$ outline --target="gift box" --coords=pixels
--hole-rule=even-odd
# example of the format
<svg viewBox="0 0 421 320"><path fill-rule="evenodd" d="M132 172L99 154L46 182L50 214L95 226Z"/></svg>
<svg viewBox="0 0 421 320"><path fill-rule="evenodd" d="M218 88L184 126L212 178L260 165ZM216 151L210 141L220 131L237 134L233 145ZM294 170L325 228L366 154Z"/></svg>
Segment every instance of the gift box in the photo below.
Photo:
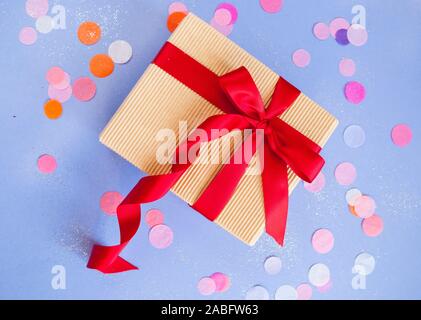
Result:
<svg viewBox="0 0 421 320"><path fill-rule="evenodd" d="M172 34L157 58L147 69L101 134L100 141L118 154L149 175L159 175L171 172L171 164L157 161L157 151L163 143L157 138L164 128L180 135L180 122L186 122L189 132L211 117L225 113L202 93L200 86L203 79L198 78L197 72L189 70L191 64L195 64L202 71L222 76L240 68L248 70L266 107L274 98L274 91L277 86L296 89L285 81L279 84L280 76L202 20L190 13ZM260 160L258 151L252 159L221 212L212 220L217 224L248 245L253 245L265 229L265 201L262 189L262 176L255 172ZM299 91L286 110L278 117L285 123L299 132L320 147L324 146L338 124L337 119L304 94ZM225 165L200 160L211 153L223 153L220 147L226 139L231 139L236 135L242 135L242 132L234 132L220 138L203 144L198 158L172 187L171 191L199 211L194 205ZM287 170L288 191L290 194L300 181L299 177L288 165ZM186 137L177 136L177 144L183 141ZM229 153L235 152L235 145L229 148ZM181 61L171 55L176 55L185 60ZM190 74L185 80L184 73ZM185 63L185 69L179 66ZM214 198L215 203L220 199Z"/></svg>

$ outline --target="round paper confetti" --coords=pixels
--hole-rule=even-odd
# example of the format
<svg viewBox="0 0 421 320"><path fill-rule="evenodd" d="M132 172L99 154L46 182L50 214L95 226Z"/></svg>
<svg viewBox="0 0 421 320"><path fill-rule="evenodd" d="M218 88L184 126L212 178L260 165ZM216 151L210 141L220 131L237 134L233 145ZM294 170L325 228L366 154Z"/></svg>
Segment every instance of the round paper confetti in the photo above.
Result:
<svg viewBox="0 0 421 320"><path fill-rule="evenodd" d="M260 4L264 11L268 12L269 13L275 13L279 12L282 8L283 4L283 0L260 0Z"/></svg>
<svg viewBox="0 0 421 320"><path fill-rule="evenodd" d="M407 146L411 141L412 139L412 131L410 127L404 124L400 124L395 126L392 130L391 137L393 142L396 146L403 147Z"/></svg>
<svg viewBox="0 0 421 320"><path fill-rule="evenodd" d="M357 174L357 172L353 164L349 163L350 162L346 162L339 164L336 168L335 173L335 177L337 181L340 185L346 186L351 184L355 181Z"/></svg>
<svg viewBox="0 0 421 320"><path fill-rule="evenodd" d="M124 199L124 198L120 193L113 191L112 191L104 193L101 197L100 202L100 206L101 210L107 214L112 215L116 214L116 211L118 206Z"/></svg>
<svg viewBox="0 0 421 320"><path fill-rule="evenodd" d="M314 264L310 269L308 274L309 282L313 285L317 287L321 287L327 284L330 280L330 272L329 268L325 265L321 263L317 263L319 264Z"/></svg>
<svg viewBox="0 0 421 320"><path fill-rule="evenodd" d="M50 85L57 85L64 81L66 78L66 73L59 67L53 67L49 69L46 75L46 79Z"/></svg>
<svg viewBox="0 0 421 320"><path fill-rule="evenodd" d="M46 116L50 119L55 120L53 119L58 119L62 114L63 109L61 104L59 101L55 100L49 100L44 106L44 112Z"/></svg>
<svg viewBox="0 0 421 320"><path fill-rule="evenodd" d="M67 101L71 98L72 94L72 88L73 87L69 86L65 89L61 90L55 88L54 86L50 85L48 89L48 95L50 98L51 99L56 100L62 103L66 102Z"/></svg>
<svg viewBox="0 0 421 320"><path fill-rule="evenodd" d="M197 288L200 294L207 296L212 294L215 293L216 289L216 285L213 279L209 277L202 277L204 278L200 279L197 285Z"/></svg>
<svg viewBox="0 0 421 320"><path fill-rule="evenodd" d="M360 190L355 188L348 190L346 194L346 200L349 206L355 206L356 201L360 196L361 198L362 194Z"/></svg>
<svg viewBox="0 0 421 320"><path fill-rule="evenodd" d="M38 168L41 173L48 174L52 173L56 170L57 166L57 164L56 160L53 156L46 154L39 157L37 163Z"/></svg>
<svg viewBox="0 0 421 320"><path fill-rule="evenodd" d="M355 211L355 207L350 205L349 204L348 208L351 214L354 215L354 216L359 218L356 212Z"/></svg>
<svg viewBox="0 0 421 320"><path fill-rule="evenodd" d="M75 98L81 101L88 101L92 99L95 96L96 92L96 85L90 78L84 77L76 80L73 85L73 94Z"/></svg>
<svg viewBox="0 0 421 320"><path fill-rule="evenodd" d="M335 38L336 42L341 45L348 45L349 43L348 37L347 34L348 30L346 29L339 29L336 33Z"/></svg>
<svg viewBox="0 0 421 320"><path fill-rule="evenodd" d="M370 197L366 195L357 198L355 201L354 209L358 217L362 218L366 218L370 217L375 213L376 205L375 201Z"/></svg>
<svg viewBox="0 0 421 320"><path fill-rule="evenodd" d="M384 225L383 226L383 221L381 217L375 214L368 218L365 218L362 222L362 229L365 234L370 237L376 237L380 235L382 233Z"/></svg>
<svg viewBox="0 0 421 320"><path fill-rule="evenodd" d="M292 59L294 64L298 67L303 68L309 65L311 60L311 56L309 52L304 49L297 49L293 54Z"/></svg>
<svg viewBox="0 0 421 320"><path fill-rule="evenodd" d="M33 18L38 18L47 14L49 9L49 5L48 0L27 0L25 6L25 7L27 14Z"/></svg>
<svg viewBox="0 0 421 320"><path fill-rule="evenodd" d="M312 245L315 251L322 254L325 254L329 252L333 249L334 245L334 237L331 231L327 229L319 229L313 234L312 239Z"/></svg>
<svg viewBox="0 0 421 320"><path fill-rule="evenodd" d="M211 24L212 28L213 27L221 33L226 36L228 36L232 33L234 25L233 24L224 26L217 23L212 19L210 24Z"/></svg>
<svg viewBox="0 0 421 320"><path fill-rule="evenodd" d="M264 263L264 268L267 274L268 273L270 275L275 275L279 273L281 271L282 267L282 262L280 258L275 256L271 256L267 258Z"/></svg>
<svg viewBox="0 0 421 320"><path fill-rule="evenodd" d="M157 225L152 228L149 233L149 240L152 246L159 249L164 249L168 247L172 244L173 240L173 232L171 228L165 225L161 224L162 225Z"/></svg>
<svg viewBox="0 0 421 320"><path fill-rule="evenodd" d="M123 40L117 40L112 43L109 47L108 51L108 55L110 56L114 63L120 64L124 64L128 62L131 58L133 53L131 45L127 42Z"/></svg>
<svg viewBox="0 0 421 320"><path fill-rule="evenodd" d="M304 187L307 191L315 193L321 192L324 187L326 183L326 179L324 174L322 173L324 172L320 172L316 178L311 183L305 182L304 183Z"/></svg>
<svg viewBox="0 0 421 320"><path fill-rule="evenodd" d="M177 12L181 12L188 13L188 9L184 3L180 2L174 2L170 4L168 10L168 14L171 15L173 13Z"/></svg>
<svg viewBox="0 0 421 320"><path fill-rule="evenodd" d="M38 18L37 19L35 25L37 31L43 34L46 34L52 31L54 26L54 24L53 19L49 16L42 16Z"/></svg>
<svg viewBox="0 0 421 320"><path fill-rule="evenodd" d="M222 26L226 26L232 24L232 16L230 11L224 8L216 9L213 20L218 24Z"/></svg>
<svg viewBox="0 0 421 320"><path fill-rule="evenodd" d="M342 75L346 77L350 77L354 75L356 71L356 66L355 62L352 59L344 58L340 61L339 66L339 70Z"/></svg>
<svg viewBox="0 0 421 320"><path fill-rule="evenodd" d="M96 23L94 22L89 21L81 23L78 29L78 37L81 43L82 43L86 45L92 45L96 43L100 40L101 36L101 30L100 26Z"/></svg>
<svg viewBox="0 0 421 320"><path fill-rule="evenodd" d="M330 291L333 285L331 279L328 283L323 286L319 287L317 287L318 291L322 293L326 293L326 292Z"/></svg>
<svg viewBox="0 0 421 320"><path fill-rule="evenodd" d="M174 32L175 30L182 21L187 15L187 13L183 12L174 12L168 16L167 25L167 27L170 32Z"/></svg>
<svg viewBox="0 0 421 320"><path fill-rule="evenodd" d="M371 255L365 252L363 252L358 255L355 260L354 266L357 267L357 270L359 274L364 275L368 275L372 273L374 271L375 267L375 258Z"/></svg>
<svg viewBox="0 0 421 320"><path fill-rule="evenodd" d="M361 46L365 44L367 42L368 38L368 34L365 28L361 25L357 24L353 24L349 28L347 32L347 37L349 40L349 42L355 46Z"/></svg>
<svg viewBox="0 0 421 320"><path fill-rule="evenodd" d="M326 24L322 22L318 22L320 23L316 23L313 27L313 33L316 38L320 40L326 40L329 38L330 34L329 26Z"/></svg>
<svg viewBox="0 0 421 320"><path fill-rule="evenodd" d="M103 78L107 77L113 73L114 69L114 63L112 59L107 55L103 54L97 54L91 59L90 64L90 69L93 75L99 78Z"/></svg>
<svg viewBox="0 0 421 320"><path fill-rule="evenodd" d="M336 37L336 33L341 29L348 29L350 25L348 21L344 18L338 17L340 18L336 18L330 22L329 27L331 36L335 38Z"/></svg>
<svg viewBox="0 0 421 320"><path fill-rule="evenodd" d="M283 285L276 290L275 297L276 300L297 300L298 296L297 292L295 288L289 285Z"/></svg>
<svg viewBox="0 0 421 320"><path fill-rule="evenodd" d="M297 299L300 300L310 300L312 296L312 292L313 292L312 288L309 284L305 283L300 285L296 288L297 294Z"/></svg>
<svg viewBox="0 0 421 320"><path fill-rule="evenodd" d="M164 223L164 216L162 212L160 210L156 209L151 209L153 210L149 210L146 215L146 221L149 227L153 227Z"/></svg>
<svg viewBox="0 0 421 320"><path fill-rule="evenodd" d="M220 272L217 272L213 274L209 277L215 282L216 288L216 292L223 292L227 291L230 287L231 285L231 281L229 277L225 274Z"/></svg>
<svg viewBox="0 0 421 320"><path fill-rule="evenodd" d="M346 128L343 135L346 145L352 148L357 148L363 145L365 141L365 133L363 129L363 128L357 125L351 125Z"/></svg>
<svg viewBox="0 0 421 320"><path fill-rule="evenodd" d="M65 76L64 80L56 84L51 84L54 88L58 90L62 90L67 89L70 85L71 79L69 74L64 72Z"/></svg>
<svg viewBox="0 0 421 320"><path fill-rule="evenodd" d="M259 285L256 285L248 290L246 294L246 300L269 300L270 295L269 294L268 290L264 287Z"/></svg>
<svg viewBox="0 0 421 320"><path fill-rule="evenodd" d="M224 9L228 10L231 14L231 24L233 24L237 21L238 17L238 12L235 6L229 3L222 3L217 6L216 11L220 9Z"/></svg>
<svg viewBox="0 0 421 320"><path fill-rule="evenodd" d="M354 104L359 104L365 99L366 93L365 88L361 83L354 81L350 81L352 82L348 82L345 86L345 91L344 89L346 99L350 102Z"/></svg>
<svg viewBox="0 0 421 320"><path fill-rule="evenodd" d="M34 44L37 40L38 36L36 31L34 28L30 27L25 27L23 28L22 28L19 34L19 40L22 44L26 45L30 45Z"/></svg>

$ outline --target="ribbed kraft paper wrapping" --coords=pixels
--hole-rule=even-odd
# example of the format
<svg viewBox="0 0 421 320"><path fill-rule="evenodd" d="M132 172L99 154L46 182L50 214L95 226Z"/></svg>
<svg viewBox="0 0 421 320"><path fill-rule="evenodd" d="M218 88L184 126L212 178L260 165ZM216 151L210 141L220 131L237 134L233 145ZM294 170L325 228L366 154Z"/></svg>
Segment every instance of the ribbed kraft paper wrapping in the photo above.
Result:
<svg viewBox="0 0 421 320"><path fill-rule="evenodd" d="M194 92L156 66L151 64L102 133L100 138L101 142L142 170L149 174L167 173L171 166L158 163L156 154L163 141L158 141L171 132L178 134L180 130L180 121L186 121L189 132L211 115L220 114L221 111ZM190 13L171 36L169 41L217 74L222 75L242 66L247 67L254 79L266 104L270 99L278 79L278 75L213 28ZM261 178L256 172L256 156L252 162L249 169L242 179L234 195L215 222L247 244L253 245L264 230L265 224ZM337 125L337 120L330 114L302 93L294 104L282 115L282 119L321 146L325 144ZM204 160L211 154L223 152L222 147L230 148L226 140L233 140L236 134L232 134L204 146L197 161L174 187L173 192L190 204L195 202L222 166L217 164L204 164ZM293 190L299 182L299 178L289 170L289 192Z"/></svg>

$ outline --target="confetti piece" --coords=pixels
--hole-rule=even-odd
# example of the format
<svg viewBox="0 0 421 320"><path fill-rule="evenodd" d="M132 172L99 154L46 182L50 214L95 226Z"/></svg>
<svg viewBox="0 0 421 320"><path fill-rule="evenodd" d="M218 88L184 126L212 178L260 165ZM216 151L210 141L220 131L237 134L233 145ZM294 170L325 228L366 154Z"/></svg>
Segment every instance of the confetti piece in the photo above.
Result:
<svg viewBox="0 0 421 320"><path fill-rule="evenodd" d="M85 44L86 45L93 45L97 43L100 39L101 37L101 30L100 26L96 23L94 22L89 21L81 23L78 29L78 37L81 43Z"/></svg>
<svg viewBox="0 0 421 320"><path fill-rule="evenodd" d="M85 102L90 100L95 96L96 92L96 85L91 79L87 77L83 77L76 80L73 85L73 93L74 97L80 101L81 101Z"/></svg>
<svg viewBox="0 0 421 320"><path fill-rule="evenodd" d="M48 70L46 75L46 79L50 85L57 85L64 81L66 78L66 73L59 67L53 67Z"/></svg>
<svg viewBox="0 0 421 320"><path fill-rule="evenodd" d="M54 24L53 19L49 16L42 16L38 18L37 19L35 25L37 31L43 34L46 34L52 31L54 26Z"/></svg>
<svg viewBox="0 0 421 320"><path fill-rule="evenodd" d="M214 280L216 287L216 292L223 292L227 291L230 287L231 285L231 281L229 277L225 274L220 272L216 272L209 277Z"/></svg>
<svg viewBox="0 0 421 320"><path fill-rule="evenodd" d="M331 280L329 280L329 282L323 286L319 287L317 287L318 291L322 293L326 293L331 290L332 286L333 286L333 284Z"/></svg>
<svg viewBox="0 0 421 320"><path fill-rule="evenodd" d="M344 46L349 44L351 42L349 42L347 34L348 30L346 29L340 29L336 32L335 39L337 43Z"/></svg>
<svg viewBox="0 0 421 320"><path fill-rule="evenodd" d="M316 178L311 183L305 182L304 183L304 188L308 191L313 193L317 193L322 191L325 186L326 182L326 179L324 174L322 173L324 172L320 172Z"/></svg>
<svg viewBox="0 0 421 320"><path fill-rule="evenodd" d="M315 251L321 254L325 254L329 252L333 249L334 245L334 237L331 231L327 229L320 229L315 232L314 233L312 237L312 245Z"/></svg>
<svg viewBox="0 0 421 320"><path fill-rule="evenodd" d="M60 117L62 114L63 109L61 104L59 101L55 100L49 100L44 106L44 112L46 116L50 119L54 120L60 118Z"/></svg>
<svg viewBox="0 0 421 320"><path fill-rule="evenodd" d="M407 146L411 142L412 138L412 132L411 128L407 125L403 124L398 124L400 125L397 125L392 129L391 136L393 142L396 146L403 147Z"/></svg>
<svg viewBox="0 0 421 320"><path fill-rule="evenodd" d="M57 163L56 159L52 156L47 154L44 154L38 158L37 165L40 172L45 174L49 174L53 173L56 169L57 167Z"/></svg>
<svg viewBox="0 0 421 320"><path fill-rule="evenodd" d="M362 194L360 190L355 188L348 190L345 197L348 204L348 205L353 206L355 206L356 201L360 196L361 198Z"/></svg>
<svg viewBox="0 0 421 320"><path fill-rule="evenodd" d="M245 299L248 300L269 300L270 295L269 294L268 290L264 287L259 285L257 285L251 288L247 291Z"/></svg>
<svg viewBox="0 0 421 320"><path fill-rule="evenodd" d="M170 15L173 13L178 12L182 12L187 14L188 13L188 9L186 5L184 3L180 2L174 2L170 4L168 8L168 14Z"/></svg>
<svg viewBox="0 0 421 320"><path fill-rule="evenodd" d="M326 24L322 22L318 22L320 23L316 23L313 27L313 34L317 39L322 40L326 40L329 38L330 34L329 26Z"/></svg>
<svg viewBox="0 0 421 320"><path fill-rule="evenodd" d="M212 19L210 24L211 24L212 28L213 27L221 33L226 36L228 36L232 33L234 25L233 24L225 26L220 25L217 23Z"/></svg>
<svg viewBox="0 0 421 320"><path fill-rule="evenodd" d="M372 273L374 271L376 262L374 257L368 253L364 252L358 255L355 260L354 266L357 267L357 272L362 275L368 275Z"/></svg>
<svg viewBox="0 0 421 320"><path fill-rule="evenodd" d="M349 22L344 18L340 17L332 20L329 25L330 32L331 36L335 38L336 37L336 33L341 29L346 29L347 31L350 26Z"/></svg>
<svg viewBox="0 0 421 320"><path fill-rule="evenodd" d="M282 267L282 262L280 258L276 256L271 256L267 258L264 263L264 268L267 274L271 275L275 275L279 273L281 271Z"/></svg>
<svg viewBox="0 0 421 320"><path fill-rule="evenodd" d="M379 216L375 214L368 218L365 218L362 222L362 229L365 234L370 237L376 237L380 235L383 231L384 226L383 221L383 219Z"/></svg>
<svg viewBox="0 0 421 320"><path fill-rule="evenodd" d="M370 217L375 213L376 205L375 200L370 197L366 195L365 195L358 197L355 201L354 209L358 217L362 218L366 218Z"/></svg>
<svg viewBox="0 0 421 320"><path fill-rule="evenodd" d="M167 25L168 30L172 33L172 32L176 31L175 30L182 21L187 15L187 13L183 12L174 12L168 16Z"/></svg>
<svg viewBox="0 0 421 320"><path fill-rule="evenodd" d="M107 77L113 73L114 69L114 63L112 59L107 55L103 54L97 54L91 59L90 63L90 67L91 73L95 76L99 78L103 78Z"/></svg>
<svg viewBox="0 0 421 320"><path fill-rule="evenodd" d="M344 89L346 99L351 103L355 104L359 104L365 99L366 93L365 88L361 83L354 81L350 81L352 82L348 82L345 86L345 91Z"/></svg>
<svg viewBox="0 0 421 320"><path fill-rule="evenodd" d="M35 29L31 27L26 27L22 28L19 34L19 40L22 44L27 45L32 45L36 42L38 37L37 33Z"/></svg>
<svg viewBox="0 0 421 320"><path fill-rule="evenodd" d="M344 141L346 145L352 148L357 148L362 146L365 142L365 133L362 127L361 127L357 125L351 125L346 128L343 135Z"/></svg>
<svg viewBox="0 0 421 320"><path fill-rule="evenodd" d="M151 228L157 225L163 224L164 222L164 216L162 212L160 210L156 209L152 209L148 211L146 215L146 221L149 227Z"/></svg>
<svg viewBox="0 0 421 320"><path fill-rule="evenodd" d="M124 197L118 192L112 191L108 191L110 192L106 192L101 196L100 201L100 207L102 211L109 215L113 215L116 214L117 208L120 203L124 200Z"/></svg>
<svg viewBox="0 0 421 320"><path fill-rule="evenodd" d="M350 43L355 46L363 46L368 40L368 34L366 30L362 25L356 24L352 24L349 28L347 32L347 39L348 37Z"/></svg>
<svg viewBox="0 0 421 320"><path fill-rule="evenodd" d="M71 79L69 74L65 72L65 76L64 80L56 84L51 84L54 88L58 90L62 90L66 89L70 86L71 82Z"/></svg>
<svg viewBox="0 0 421 320"><path fill-rule="evenodd" d="M311 56L309 52L304 49L297 49L293 54L292 59L294 64L298 67L302 68L306 67L310 64L311 58Z"/></svg>
<svg viewBox="0 0 421 320"><path fill-rule="evenodd" d="M330 270L325 264L319 263L312 265L311 267L308 274L309 282L313 285L317 287L321 287L327 284L330 280Z"/></svg>
<svg viewBox="0 0 421 320"><path fill-rule="evenodd" d="M47 14L49 9L49 5L48 0L27 0L25 6L26 12L30 17L34 18L38 18Z"/></svg>
<svg viewBox="0 0 421 320"><path fill-rule="evenodd" d="M229 3L222 3L217 6L216 10L223 9L224 9L228 10L231 14L231 19L232 17L231 24L237 23L236 22L238 18L238 12L235 6Z"/></svg>
<svg viewBox="0 0 421 320"><path fill-rule="evenodd" d="M152 228L149 233L149 240L152 246L159 249L164 249L168 247L172 244L173 240L173 232L171 228L166 225L162 224L161 225L157 225Z"/></svg>
<svg viewBox="0 0 421 320"><path fill-rule="evenodd" d="M310 300L312 296L312 292L313 292L312 288L309 284L305 283L300 285L296 288L297 294L297 299L300 300Z"/></svg>
<svg viewBox="0 0 421 320"><path fill-rule="evenodd" d="M344 58L340 61L339 66L339 70L342 75L346 77L350 77L354 75L356 71L356 66L355 62L352 59Z"/></svg>
<svg viewBox="0 0 421 320"><path fill-rule="evenodd" d="M276 291L275 296L275 300L297 300L298 296L297 292L295 288L289 285L282 285L284 286L280 286Z"/></svg>
<svg viewBox="0 0 421 320"><path fill-rule="evenodd" d="M260 4L264 11L265 11L269 13L276 13L280 11L282 9L283 5L283 0L260 0Z"/></svg>
<svg viewBox="0 0 421 320"><path fill-rule="evenodd" d="M337 181L340 185L346 186L351 184L355 181L357 174L357 172L353 164L352 164L348 162L345 162L338 165L335 170L335 177Z"/></svg>
<svg viewBox="0 0 421 320"><path fill-rule="evenodd" d="M50 99L56 100L60 102L60 103L64 103L68 101L71 98L72 94L72 88L73 87L69 86L65 89L61 90L55 88L54 86L50 85L48 89L48 95Z"/></svg>
<svg viewBox="0 0 421 320"><path fill-rule="evenodd" d="M133 51L131 45L127 42L123 40L117 40L112 43L109 47L108 51L108 55L110 56L114 63L120 64L124 64L128 62L132 57Z"/></svg>
<svg viewBox="0 0 421 320"><path fill-rule="evenodd" d="M218 24L222 26L226 26L232 24L232 16L230 11L224 8L216 9L213 20Z"/></svg>
<svg viewBox="0 0 421 320"><path fill-rule="evenodd" d="M197 288L200 294L207 296L212 294L215 293L216 289L216 285L214 280L212 278L208 277L204 277L200 279L197 285Z"/></svg>
<svg viewBox="0 0 421 320"><path fill-rule="evenodd" d="M348 208L351 214L358 218L359 218L356 212L355 211L355 207L350 205L349 204Z"/></svg>

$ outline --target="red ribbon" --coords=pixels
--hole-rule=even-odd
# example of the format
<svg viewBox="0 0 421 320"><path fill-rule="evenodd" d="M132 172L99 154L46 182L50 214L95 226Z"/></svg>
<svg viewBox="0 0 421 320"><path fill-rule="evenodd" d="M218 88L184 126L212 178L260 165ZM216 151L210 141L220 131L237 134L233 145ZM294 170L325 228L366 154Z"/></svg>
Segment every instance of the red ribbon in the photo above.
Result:
<svg viewBox="0 0 421 320"><path fill-rule="evenodd" d="M171 189L195 161L186 157L191 149L204 142L220 138L215 132L251 129L253 133L246 139L258 139L256 129L265 130L262 140L264 151L264 165L262 175L266 232L282 245L284 240L288 208L288 179L287 170L288 166L302 179L308 182L313 181L324 165L324 160L319 154L321 148L315 143L280 119L279 118L293 103L299 95L300 91L280 77L275 88L270 104L266 110L255 83L245 66L220 77L170 43L166 43L153 63L226 113L224 115L211 116L196 128L205 132L207 140L203 141L203 133L200 141L191 141L190 138L176 149L176 155L191 160L185 164L177 163L172 166L170 174L143 177L118 207L117 213L120 230L120 244L112 246L94 245L87 268L96 269L104 273L114 273L137 269L134 265L121 258L120 254L134 236L140 226L141 214L140 205L161 199ZM231 161L225 164L192 207L212 221L216 219L229 201L249 165L247 161L243 161L239 164ZM257 143L253 143L252 156L257 152ZM190 137L198 136L195 131Z"/></svg>

